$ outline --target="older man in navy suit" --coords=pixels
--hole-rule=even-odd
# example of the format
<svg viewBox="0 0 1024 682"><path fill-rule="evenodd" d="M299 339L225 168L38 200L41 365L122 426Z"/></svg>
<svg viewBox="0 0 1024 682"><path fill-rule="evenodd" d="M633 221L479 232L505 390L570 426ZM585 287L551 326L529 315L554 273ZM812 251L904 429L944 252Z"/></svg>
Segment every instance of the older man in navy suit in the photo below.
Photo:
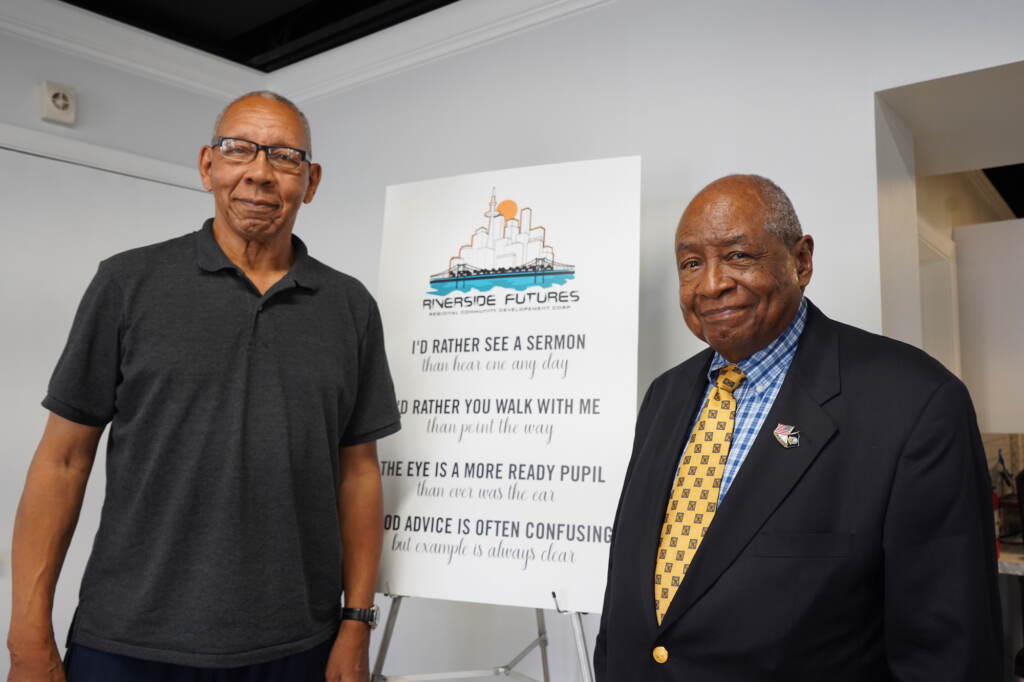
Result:
<svg viewBox="0 0 1024 682"><path fill-rule="evenodd" d="M758 176L727 176L705 187L686 208L675 235L680 304L687 327L711 347L661 375L650 386L637 419L635 442L616 517L604 609L595 654L599 682L731 682L875 682L892 681L995 682L1002 679L1001 634L988 474L970 397L960 381L919 349L830 320L802 295L812 276L813 239L803 234L789 198L773 182Z"/></svg>

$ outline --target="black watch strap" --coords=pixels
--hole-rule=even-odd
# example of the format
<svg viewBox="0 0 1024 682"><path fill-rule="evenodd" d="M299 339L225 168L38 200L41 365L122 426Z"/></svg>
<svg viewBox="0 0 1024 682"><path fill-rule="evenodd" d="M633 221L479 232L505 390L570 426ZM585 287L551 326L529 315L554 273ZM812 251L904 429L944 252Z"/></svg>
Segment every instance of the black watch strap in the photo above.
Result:
<svg viewBox="0 0 1024 682"><path fill-rule="evenodd" d="M372 629L376 627L378 623L378 615L379 611L377 605L373 605L369 608L364 609L360 608L341 608L341 620L355 620L364 622Z"/></svg>

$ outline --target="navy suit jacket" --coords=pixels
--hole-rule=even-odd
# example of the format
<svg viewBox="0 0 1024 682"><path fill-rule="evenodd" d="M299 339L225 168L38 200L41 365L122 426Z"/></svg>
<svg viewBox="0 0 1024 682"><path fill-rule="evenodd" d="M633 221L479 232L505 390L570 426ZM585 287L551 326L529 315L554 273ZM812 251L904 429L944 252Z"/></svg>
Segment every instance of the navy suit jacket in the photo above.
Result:
<svg viewBox="0 0 1024 682"><path fill-rule="evenodd" d="M658 377L649 388L637 418L634 446L616 516L604 606L595 652L597 682L802 682L884 682L890 680L932 682L996 682L1002 679L1002 641L989 476L970 398L962 382L919 349L830 320L811 304L798 350L778 395L660 626L655 618L653 577L660 530L679 457L707 384L706 372L713 354L709 348ZM783 448L772 435L778 423L796 426L801 433L799 447ZM657 663L651 653L659 645L669 652L666 663Z"/></svg>

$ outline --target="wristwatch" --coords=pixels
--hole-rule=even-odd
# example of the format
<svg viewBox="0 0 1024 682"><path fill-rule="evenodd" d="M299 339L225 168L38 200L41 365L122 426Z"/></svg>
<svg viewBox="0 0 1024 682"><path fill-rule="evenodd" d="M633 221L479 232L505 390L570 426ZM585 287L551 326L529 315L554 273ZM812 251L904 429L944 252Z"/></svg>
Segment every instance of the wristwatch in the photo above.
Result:
<svg viewBox="0 0 1024 682"><path fill-rule="evenodd" d="M374 629L378 625L379 615L379 608L375 604L368 608L341 608L341 620L355 620L364 622L368 625L370 629Z"/></svg>

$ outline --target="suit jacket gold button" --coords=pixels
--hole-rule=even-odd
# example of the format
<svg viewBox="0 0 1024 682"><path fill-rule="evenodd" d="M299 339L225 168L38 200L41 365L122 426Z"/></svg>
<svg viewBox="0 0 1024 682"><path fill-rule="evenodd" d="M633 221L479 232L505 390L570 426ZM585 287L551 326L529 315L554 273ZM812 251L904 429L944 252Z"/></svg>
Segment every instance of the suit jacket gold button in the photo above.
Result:
<svg viewBox="0 0 1024 682"><path fill-rule="evenodd" d="M655 661L660 664L665 664L668 660L669 656L668 652L666 648L662 646L658 646L653 649L652 654Z"/></svg>

